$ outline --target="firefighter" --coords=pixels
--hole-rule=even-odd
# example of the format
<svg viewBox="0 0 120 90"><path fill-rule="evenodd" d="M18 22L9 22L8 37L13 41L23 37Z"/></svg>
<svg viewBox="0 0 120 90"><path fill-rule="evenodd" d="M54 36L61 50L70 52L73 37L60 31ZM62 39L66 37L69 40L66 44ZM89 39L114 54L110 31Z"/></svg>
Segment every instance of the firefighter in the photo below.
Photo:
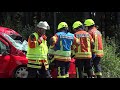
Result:
<svg viewBox="0 0 120 90"><path fill-rule="evenodd" d="M76 21L75 23L74 21L72 28L73 26L73 29L74 33L75 31L74 36L79 39L80 43L80 45L74 45L72 46L72 50L73 50L75 54L74 58L76 59L75 64L76 66L77 78L84 78L84 68L87 74L88 78L92 78L93 73L92 68L91 57L92 59L92 51L91 51L94 47L94 40L93 40L91 35L87 32L84 30L84 26L83 25L80 21Z"/></svg>
<svg viewBox="0 0 120 90"><path fill-rule="evenodd" d="M102 39L102 35L100 31L96 29L98 28L95 26L95 22L91 19L86 19L84 23L85 27L85 28L92 37L94 40L95 44L95 48L93 49L93 53L94 59L93 60L93 64L95 71L95 76L96 74L97 78L101 78L102 76L101 67L100 63L101 59L102 58L104 54L103 53L103 48Z"/></svg>
<svg viewBox="0 0 120 90"><path fill-rule="evenodd" d="M54 62L57 69L57 78L68 78L69 76L69 72L68 74L70 64L71 56L71 45L74 43L80 44L79 43L77 39L77 38L74 37L74 34L70 33L68 27L67 23L66 22L62 22L58 24L58 29L57 27L58 32L52 37L51 38L51 55L53 52L54 56Z"/></svg>
<svg viewBox="0 0 120 90"><path fill-rule="evenodd" d="M28 46L27 55L26 55L28 59L28 65L27 63L28 71L28 78L36 78L38 76L41 78L51 78L50 72L49 71L49 67L47 58L48 50L46 38L47 40L47 38L45 34L46 34L46 30L49 30L50 28L50 27L46 21L41 21L37 24L36 31L29 36L28 41Z"/></svg>

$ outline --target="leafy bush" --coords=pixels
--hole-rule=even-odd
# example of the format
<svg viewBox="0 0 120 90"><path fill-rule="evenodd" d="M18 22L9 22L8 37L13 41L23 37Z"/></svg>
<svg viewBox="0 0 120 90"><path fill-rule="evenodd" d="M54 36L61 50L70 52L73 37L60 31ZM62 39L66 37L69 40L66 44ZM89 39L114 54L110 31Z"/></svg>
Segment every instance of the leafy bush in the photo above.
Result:
<svg viewBox="0 0 120 90"><path fill-rule="evenodd" d="M14 29L14 26L12 21L11 21L9 16L8 16L4 18L4 23L1 23L1 26Z"/></svg>
<svg viewBox="0 0 120 90"><path fill-rule="evenodd" d="M120 64L120 57L117 56L119 55L115 53L117 49L118 46L115 44L115 38L114 38L110 40L108 40L110 41L106 43L105 39L103 39L104 49L104 57L102 59L101 64L103 73L103 77L106 78L119 78L120 76L120 68L119 70Z"/></svg>
<svg viewBox="0 0 120 90"><path fill-rule="evenodd" d="M120 54L119 52L120 50L119 51L120 46L119 48L120 43L119 43L117 43L116 39L115 38L109 39L111 38L107 38L106 41L104 37L103 40L104 52L104 56L101 61L101 62L103 77L106 78L120 78L120 68L119 70L120 64ZM16 24L16 27L12 22L12 20L11 22L8 16L6 19L5 17L5 23L2 25L1 26L7 27L13 29L18 32L27 40L27 39L31 33L33 33L35 30L35 26L30 26L29 24L24 26L20 23L18 24ZM48 44L49 46L49 40L50 38L53 34L54 33L50 30L46 32L48 39L47 38ZM120 34L119 29L118 27L118 31L115 36L117 39L118 37L118 42L119 42L120 39L119 36L120 38Z"/></svg>
<svg viewBox="0 0 120 90"><path fill-rule="evenodd" d="M29 35L33 33L34 31L35 33L35 29L34 26L30 26L29 24L27 25L26 25L22 28L21 32L18 32L27 40L29 36Z"/></svg>

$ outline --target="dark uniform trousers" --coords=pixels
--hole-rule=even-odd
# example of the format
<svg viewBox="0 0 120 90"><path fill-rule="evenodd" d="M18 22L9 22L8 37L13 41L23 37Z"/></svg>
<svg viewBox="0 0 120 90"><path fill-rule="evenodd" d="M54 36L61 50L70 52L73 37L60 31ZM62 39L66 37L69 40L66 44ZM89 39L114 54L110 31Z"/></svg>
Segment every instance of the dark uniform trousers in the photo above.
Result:
<svg viewBox="0 0 120 90"><path fill-rule="evenodd" d="M76 67L77 70L75 71L79 73L78 74L79 78L84 78L84 70L87 74L88 78L91 78L93 74L92 66L91 59L76 59L75 63Z"/></svg>
<svg viewBox="0 0 120 90"><path fill-rule="evenodd" d="M93 63L94 71L97 77L100 78L102 77L102 72L101 74L102 69L101 71L101 65L100 64L101 58L100 57L96 57L93 59Z"/></svg>
<svg viewBox="0 0 120 90"><path fill-rule="evenodd" d="M57 69L57 76L65 76L63 75L68 74L69 69L70 65L70 62L67 62L55 60L54 62Z"/></svg>
<svg viewBox="0 0 120 90"><path fill-rule="evenodd" d="M51 78L51 75L49 69L46 70L44 64L42 64L42 68L40 69L36 68L32 68L28 67L28 78Z"/></svg>

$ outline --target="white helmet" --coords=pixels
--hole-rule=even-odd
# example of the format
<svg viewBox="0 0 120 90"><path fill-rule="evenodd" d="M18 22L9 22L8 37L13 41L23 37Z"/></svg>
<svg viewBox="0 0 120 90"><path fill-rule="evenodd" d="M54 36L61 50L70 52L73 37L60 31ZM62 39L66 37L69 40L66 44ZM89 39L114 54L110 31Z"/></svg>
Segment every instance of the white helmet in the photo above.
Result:
<svg viewBox="0 0 120 90"><path fill-rule="evenodd" d="M37 25L38 28L42 28L46 30L49 30L50 28L50 27L46 21L40 21Z"/></svg>

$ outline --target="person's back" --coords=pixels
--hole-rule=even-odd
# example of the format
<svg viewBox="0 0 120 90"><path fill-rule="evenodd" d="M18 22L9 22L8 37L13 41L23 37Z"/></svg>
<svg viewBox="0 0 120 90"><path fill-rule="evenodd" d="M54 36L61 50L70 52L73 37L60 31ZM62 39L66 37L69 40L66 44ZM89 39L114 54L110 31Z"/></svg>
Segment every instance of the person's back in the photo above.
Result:
<svg viewBox="0 0 120 90"><path fill-rule="evenodd" d="M65 33L67 32L58 32L57 34L56 32L57 38L58 36L57 42L54 49L56 52L56 53L54 57L54 58L62 61L66 61L69 60L67 61L71 60L71 46L73 42L74 38L74 34L73 34L69 32Z"/></svg>
<svg viewBox="0 0 120 90"><path fill-rule="evenodd" d="M94 54L98 57L103 57L103 48L102 39L102 35L100 31L99 30L98 31L96 27L92 27L88 32L92 37L95 43L95 47L93 51Z"/></svg>
<svg viewBox="0 0 120 90"><path fill-rule="evenodd" d="M79 30L81 31L77 31L75 34L75 37L79 38L80 42L80 45L76 45L76 47L75 52L76 50L75 58L80 59L78 58L83 59L90 59L92 56L91 52L91 48L92 38L89 33L83 30Z"/></svg>

